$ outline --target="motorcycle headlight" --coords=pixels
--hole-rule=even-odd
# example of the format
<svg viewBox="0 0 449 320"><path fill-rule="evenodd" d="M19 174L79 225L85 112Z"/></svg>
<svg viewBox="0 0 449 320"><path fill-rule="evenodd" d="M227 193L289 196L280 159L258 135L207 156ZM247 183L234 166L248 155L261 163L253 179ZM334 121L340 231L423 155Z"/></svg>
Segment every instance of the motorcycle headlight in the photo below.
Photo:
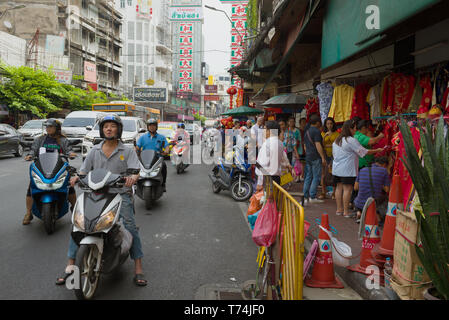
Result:
<svg viewBox="0 0 449 320"><path fill-rule="evenodd" d="M162 162L158 162L160 163L156 163L151 169L149 173L150 177L154 177L157 176L162 167Z"/></svg>
<svg viewBox="0 0 449 320"><path fill-rule="evenodd" d="M130 139L123 139L123 143L126 144L134 144L134 139L132 138Z"/></svg>
<svg viewBox="0 0 449 320"><path fill-rule="evenodd" d="M119 206L119 204L115 205L111 210L106 213L102 215L96 224L94 231L97 232L107 229L111 227L116 216Z"/></svg>
<svg viewBox="0 0 449 320"><path fill-rule="evenodd" d="M34 172L32 172L32 176L35 183L38 189L45 190L56 190L62 187L67 176L67 172L64 172L55 182L50 184L44 183L38 175Z"/></svg>
<svg viewBox="0 0 449 320"><path fill-rule="evenodd" d="M85 227L84 216L79 209L79 205L77 205L75 209L74 218L74 225L79 229L83 231L85 230Z"/></svg>

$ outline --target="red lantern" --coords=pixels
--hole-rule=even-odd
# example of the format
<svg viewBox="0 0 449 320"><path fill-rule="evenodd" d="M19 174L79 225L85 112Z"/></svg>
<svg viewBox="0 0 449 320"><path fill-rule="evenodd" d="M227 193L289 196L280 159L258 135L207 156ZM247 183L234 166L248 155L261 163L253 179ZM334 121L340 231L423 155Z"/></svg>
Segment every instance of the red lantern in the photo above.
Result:
<svg viewBox="0 0 449 320"><path fill-rule="evenodd" d="M233 97L238 92L236 87L235 86L231 86L231 87L227 89L227 92L230 96L230 109L232 109Z"/></svg>

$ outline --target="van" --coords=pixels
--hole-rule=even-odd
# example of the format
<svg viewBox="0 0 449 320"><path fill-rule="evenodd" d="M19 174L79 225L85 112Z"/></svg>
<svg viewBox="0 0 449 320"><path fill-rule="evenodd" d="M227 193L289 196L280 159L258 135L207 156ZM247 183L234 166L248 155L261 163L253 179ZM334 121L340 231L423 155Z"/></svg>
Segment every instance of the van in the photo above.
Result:
<svg viewBox="0 0 449 320"><path fill-rule="evenodd" d="M73 111L67 115L62 124L62 133L67 137L69 141L72 140L80 139L82 140L88 131L87 126L91 130L95 124L98 119L107 114L103 112L89 111ZM77 146L82 147L79 143Z"/></svg>

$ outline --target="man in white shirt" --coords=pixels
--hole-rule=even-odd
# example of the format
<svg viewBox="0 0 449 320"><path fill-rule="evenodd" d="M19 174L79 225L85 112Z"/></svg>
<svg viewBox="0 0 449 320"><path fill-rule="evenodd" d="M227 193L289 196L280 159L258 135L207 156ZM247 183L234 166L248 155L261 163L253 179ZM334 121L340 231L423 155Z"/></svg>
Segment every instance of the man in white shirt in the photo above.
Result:
<svg viewBox="0 0 449 320"><path fill-rule="evenodd" d="M262 146L262 145L264 141L264 123L265 121L263 116L261 116L257 118L257 123L251 129L251 136L257 144L256 145L256 152L258 155L258 152Z"/></svg>
<svg viewBox="0 0 449 320"><path fill-rule="evenodd" d="M283 168L288 168L291 172L292 168L288 160L287 154L285 153L283 143L279 139L279 135L278 135L280 128L278 123L274 121L268 121L266 127L265 134L266 140L261 146L257 160L257 163L263 168L256 168L256 174L258 175L257 186L257 191L260 191L263 187L263 175L271 176L273 180L280 184L280 177Z"/></svg>

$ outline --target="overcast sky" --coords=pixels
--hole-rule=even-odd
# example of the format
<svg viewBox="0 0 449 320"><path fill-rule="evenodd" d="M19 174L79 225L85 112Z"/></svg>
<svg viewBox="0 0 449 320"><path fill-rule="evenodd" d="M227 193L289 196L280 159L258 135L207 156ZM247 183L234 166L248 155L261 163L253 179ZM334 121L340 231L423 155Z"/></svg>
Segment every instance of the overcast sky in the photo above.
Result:
<svg viewBox="0 0 449 320"><path fill-rule="evenodd" d="M230 45L231 37L230 33L231 27L231 23L223 12L219 12L204 8L204 19L203 30L205 45L204 43L205 57L205 61L209 66L210 74L226 74L228 69L230 68ZM231 18L231 4L224 5L218 0L203 0L203 6L206 5L226 11ZM206 52L210 50L214 50L225 51L223 52L216 52L214 51Z"/></svg>

